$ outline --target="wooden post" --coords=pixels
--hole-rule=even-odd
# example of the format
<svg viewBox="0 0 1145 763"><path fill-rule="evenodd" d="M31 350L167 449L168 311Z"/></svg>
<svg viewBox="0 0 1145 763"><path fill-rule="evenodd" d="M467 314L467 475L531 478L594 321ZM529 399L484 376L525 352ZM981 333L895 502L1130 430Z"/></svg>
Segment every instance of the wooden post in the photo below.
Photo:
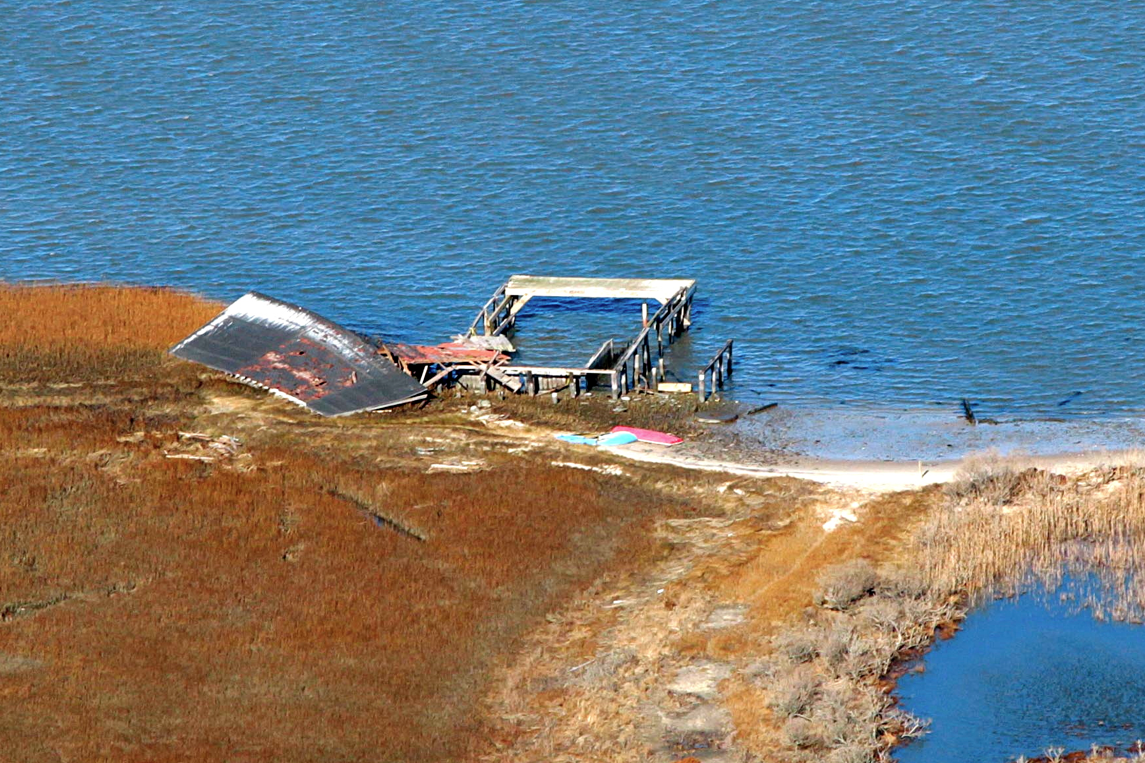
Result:
<svg viewBox="0 0 1145 763"><path fill-rule="evenodd" d="M727 372L729 375L732 373L733 359L733 341L729 340L727 344Z"/></svg>
<svg viewBox="0 0 1145 763"><path fill-rule="evenodd" d="M611 396L615 399L620 397L619 382L618 374L615 370L610 373L611 391Z"/></svg>
<svg viewBox="0 0 1145 763"><path fill-rule="evenodd" d="M651 386L650 391L654 393L658 392L659 372L658 368L654 367L651 372Z"/></svg>
<svg viewBox="0 0 1145 763"><path fill-rule="evenodd" d="M663 356L661 356L658 361L659 374L662 380L665 376L665 364Z"/></svg>
<svg viewBox="0 0 1145 763"><path fill-rule="evenodd" d="M525 372L525 386L530 396L536 396L536 389L534 383L534 373L530 370Z"/></svg>
<svg viewBox="0 0 1145 763"><path fill-rule="evenodd" d="M642 327L647 327L648 325L649 311L647 302L641 302L642 312Z"/></svg>
<svg viewBox="0 0 1145 763"><path fill-rule="evenodd" d="M702 370L698 374L698 395L700 402L704 402L706 399L705 380L706 372Z"/></svg>

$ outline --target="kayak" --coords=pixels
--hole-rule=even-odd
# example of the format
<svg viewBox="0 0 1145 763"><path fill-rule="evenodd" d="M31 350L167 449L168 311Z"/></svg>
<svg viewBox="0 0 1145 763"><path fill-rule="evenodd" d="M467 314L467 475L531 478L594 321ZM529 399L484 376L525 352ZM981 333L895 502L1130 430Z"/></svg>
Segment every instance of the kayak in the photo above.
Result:
<svg viewBox="0 0 1145 763"><path fill-rule="evenodd" d="M624 426L614 426L611 431L614 433L628 433L634 435L636 439L642 442L652 443L664 445L675 445L683 442L682 438L669 434L653 430Z"/></svg>
<svg viewBox="0 0 1145 763"><path fill-rule="evenodd" d="M637 437L633 434L628 432L615 432L603 435L597 438L586 437L572 434L560 434L556 435L557 439L574 444L605 447L613 447L625 445L637 441Z"/></svg>
<svg viewBox="0 0 1145 763"><path fill-rule="evenodd" d="M629 444L638 440L638 438L634 433L628 432L616 432L615 429L612 433L603 435L597 439L597 445L603 447L614 447Z"/></svg>
<svg viewBox="0 0 1145 763"><path fill-rule="evenodd" d="M597 445L597 438L586 437L573 434L557 434L556 438L569 443L576 444L595 446Z"/></svg>

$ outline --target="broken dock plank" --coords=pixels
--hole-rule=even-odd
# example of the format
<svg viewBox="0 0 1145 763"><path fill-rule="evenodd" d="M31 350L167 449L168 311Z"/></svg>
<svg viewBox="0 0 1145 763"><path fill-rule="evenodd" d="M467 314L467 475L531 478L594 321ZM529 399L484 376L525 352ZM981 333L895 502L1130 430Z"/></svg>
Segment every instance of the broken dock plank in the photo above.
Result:
<svg viewBox="0 0 1145 763"><path fill-rule="evenodd" d="M484 374L498 383L515 393L519 393L523 388L523 386L517 377L509 374L503 373L502 369L490 367L484 371Z"/></svg>

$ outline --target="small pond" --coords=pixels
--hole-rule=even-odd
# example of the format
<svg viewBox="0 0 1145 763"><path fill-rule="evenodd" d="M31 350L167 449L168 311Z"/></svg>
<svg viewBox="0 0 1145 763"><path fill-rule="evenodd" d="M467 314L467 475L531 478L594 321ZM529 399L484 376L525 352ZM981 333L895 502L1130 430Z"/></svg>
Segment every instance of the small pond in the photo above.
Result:
<svg viewBox="0 0 1145 763"><path fill-rule="evenodd" d="M1052 596L1027 594L1017 598L998 600L972 613L954 639L938 643L925 659L925 672L910 672L898 682L903 706L920 717L932 719L929 735L895 752L900 763L1008 762L1020 756L1037 757L1051 746L1088 751L1091 744L1112 745L1123 751L1145 736L1145 626L1096 621L1087 611L1076 612Z"/></svg>

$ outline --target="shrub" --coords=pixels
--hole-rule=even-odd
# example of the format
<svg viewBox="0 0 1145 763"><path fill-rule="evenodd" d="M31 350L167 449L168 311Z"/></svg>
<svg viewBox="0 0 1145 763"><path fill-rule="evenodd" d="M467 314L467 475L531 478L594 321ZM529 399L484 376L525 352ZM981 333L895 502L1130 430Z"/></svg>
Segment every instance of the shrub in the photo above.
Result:
<svg viewBox="0 0 1145 763"><path fill-rule="evenodd" d="M793 670L777 677L770 687L770 697L768 705L773 711L786 718L802 714L813 704L819 692L820 679L814 672L805 666L799 666Z"/></svg>
<svg viewBox="0 0 1145 763"><path fill-rule="evenodd" d="M844 610L856 601L872 593L878 582L878 575L870 562L864 559L857 559L827 569L819 580L820 589L816 596L816 604L828 609Z"/></svg>
<svg viewBox="0 0 1145 763"><path fill-rule="evenodd" d="M1000 506L1010 502L1020 490L1025 473L1014 459L1003 458L996 450L967 457L953 479L943 488L947 497L957 503L965 503L977 501L996 506Z"/></svg>
<svg viewBox="0 0 1145 763"><path fill-rule="evenodd" d="M805 718L795 717L788 720L783 727L783 735L787 742L792 746L798 749L804 749L822 746L824 740L822 734L815 724Z"/></svg>
<svg viewBox="0 0 1145 763"><path fill-rule="evenodd" d="M871 763L874 759L874 752L870 747L858 744L847 744L831 751L826 758L827 763Z"/></svg>
<svg viewBox="0 0 1145 763"><path fill-rule="evenodd" d="M854 627L847 619L835 623L832 627L824 632L820 652L824 662L833 670L838 671L849 655L854 637Z"/></svg>
<svg viewBox="0 0 1145 763"><path fill-rule="evenodd" d="M807 663L814 659L819 653L819 642L820 636L815 630L801 629L786 631L775 637L773 643L777 652L793 663Z"/></svg>
<svg viewBox="0 0 1145 763"><path fill-rule="evenodd" d="M879 570L879 593L888 598L897 600L912 599L921 599L927 596L929 591L926 581L922 574L916 569L906 569L899 567L891 567Z"/></svg>
<svg viewBox="0 0 1145 763"><path fill-rule="evenodd" d="M841 672L855 679L871 676L881 676L888 671L897 649L895 642L877 634L864 633L852 640L851 646L841 668Z"/></svg>

